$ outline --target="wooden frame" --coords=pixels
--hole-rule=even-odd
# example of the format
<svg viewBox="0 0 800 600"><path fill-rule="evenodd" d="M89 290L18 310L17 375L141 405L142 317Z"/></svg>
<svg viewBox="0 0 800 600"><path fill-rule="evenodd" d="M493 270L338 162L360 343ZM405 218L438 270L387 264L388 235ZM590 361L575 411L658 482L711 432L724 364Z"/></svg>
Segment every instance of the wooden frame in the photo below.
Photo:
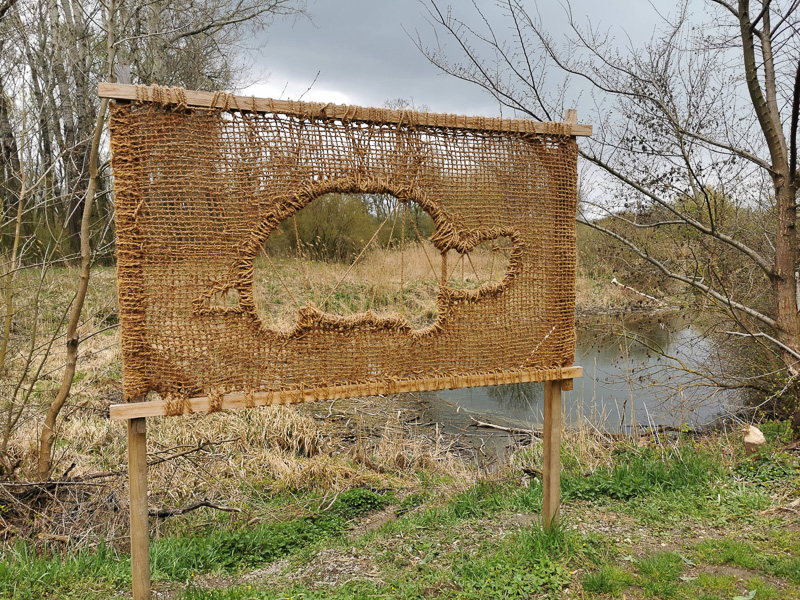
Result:
<svg viewBox="0 0 800 600"><path fill-rule="evenodd" d="M234 110L269 113L275 112L305 118L347 119L360 121L403 124L406 111L376 108L365 108L355 106L255 98L221 93L181 90L186 106L201 108L230 108ZM569 109L565 123L539 122L527 119L508 119L429 113L424 121L416 123L422 126L491 131L513 131L531 133L553 133L557 131L570 136L592 136L592 125L579 124L570 117L577 114ZM97 85L99 98L133 101L141 100L138 90L140 86L102 82Z"/></svg>
<svg viewBox="0 0 800 600"><path fill-rule="evenodd" d="M364 385L354 384L306 391L272 392L258 392L248 395L240 392L223 395L219 401L219 409L223 410L250 407L297 403L309 401L356 397L377 394L369 384ZM430 379L423 378L397 381L390 393L402 393L471 387L500 385L544 381L527 373L496 373L498 374L457 376L443 385L442 378ZM153 401L116 404L110 406L110 416L112 420L129 419L167 415L167 403L164 399ZM191 413L210 412L211 402L207 396L198 396L187 400L187 406ZM560 379L569 380L582 376L583 368L578 366L562 367Z"/></svg>
<svg viewBox="0 0 800 600"><path fill-rule="evenodd" d="M406 379L395 381L388 393L398 393L531 382L544 382L543 485L542 526L551 527L558 523L560 495L560 453L562 410L562 390L571 390L573 378L582 377L583 368L578 366L569 366L541 372L513 372L430 378ZM117 420L127 420L129 471L132 583L134 600L148 600L151 596L147 486L146 417L169 415L166 400L111 405L110 418ZM306 119L342 119L387 123L404 124L405 111L365 108L340 105L259 99L222 93L174 90L183 106L271 113L278 112ZM434 114L426 115L425 126L490 131L512 131L525 133L588 136L592 134L592 125L578 125L576 111L568 110L563 123L540 123L535 121ZM353 397L376 394L369 384L352 384L305 390L226 394L214 400L214 410L295 403L315 400ZM152 90L132 85L99 83L99 97L125 101L143 100L141 94L151 94ZM189 398L185 406L186 412L209 412L213 406L210 397Z"/></svg>
<svg viewBox="0 0 800 600"><path fill-rule="evenodd" d="M149 550L149 530L147 494L147 462L146 439L146 418L133 418L128 421L129 488L130 510L132 583L134 600L149 600L151 588Z"/></svg>

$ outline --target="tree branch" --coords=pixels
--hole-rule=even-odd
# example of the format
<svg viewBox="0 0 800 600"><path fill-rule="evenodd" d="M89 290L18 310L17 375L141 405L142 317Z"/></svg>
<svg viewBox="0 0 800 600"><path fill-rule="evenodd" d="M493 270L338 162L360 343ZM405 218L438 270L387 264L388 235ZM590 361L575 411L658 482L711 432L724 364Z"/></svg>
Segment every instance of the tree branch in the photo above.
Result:
<svg viewBox="0 0 800 600"><path fill-rule="evenodd" d="M777 170L779 166L786 164L785 141L782 137L780 123L774 122L774 115L761 88L758 76L758 68L755 53L754 35L749 16L749 0L739 0L739 17L746 83L752 104L766 141L772 160L773 168ZM765 56L764 60L771 60L771 56Z"/></svg>
<svg viewBox="0 0 800 600"><path fill-rule="evenodd" d="M579 155L605 170L616 178L649 198L674 214L688 225L703 233L721 241L735 248L746 255L758 265L771 280L775 277L772 265L757 252L738 240L725 234L707 227L698 221L677 210L673 205L615 169L605 162L579 149Z"/></svg>
<svg viewBox="0 0 800 600"><path fill-rule="evenodd" d="M721 6L728 10L734 16L738 19L739 18L739 14L734 7L723 0L711 0L712 2Z"/></svg>
<svg viewBox="0 0 800 600"><path fill-rule="evenodd" d="M797 144L798 122L800 111L800 61L799 59L796 72L793 91L791 117L790 130L790 156L789 169L792 187L797 188Z"/></svg>
<svg viewBox="0 0 800 600"><path fill-rule="evenodd" d="M777 328L777 321L749 307L724 296L709 286L688 276L672 271L659 261L645 252L630 240L609 229L587 220L579 219L579 223L586 225L615 239L630 249L641 258L652 264L667 277L677 280L696 288L728 307L742 312L773 328Z"/></svg>
<svg viewBox="0 0 800 600"><path fill-rule="evenodd" d="M772 174L776 174L771 165L759 157L743 149L715 140L697 132L686 129L680 126L678 130L681 134L687 136L730 152L751 162L766 170Z"/></svg>
<svg viewBox="0 0 800 600"><path fill-rule="evenodd" d="M746 333L731 331L725 331L726 334L739 337L760 338L766 339L788 353L796 359L800 360L800 353L771 336L763 332L751 333Z"/></svg>
<svg viewBox="0 0 800 600"><path fill-rule="evenodd" d="M149 517L166 518L181 515L193 511L202 507L206 507L225 512L234 512L241 513L242 509L239 508L223 506L214 504L207 500L202 501L186 507L170 509L151 510L147 513Z"/></svg>
<svg viewBox="0 0 800 600"><path fill-rule="evenodd" d="M267 7L253 8L253 12L236 16L236 13L226 19L219 21L212 21L206 24L186 32L180 34L169 39L170 44L174 43L182 39L199 35L213 30L215 32L227 27L253 20L262 15L270 13L275 13L277 8L282 4L286 4L286 0L276 0L268 5Z"/></svg>
<svg viewBox="0 0 800 600"><path fill-rule="evenodd" d="M760 20L765 17L770 7L771 0L766 0L763 4L763 8L756 18L752 22L750 26L754 32Z"/></svg>

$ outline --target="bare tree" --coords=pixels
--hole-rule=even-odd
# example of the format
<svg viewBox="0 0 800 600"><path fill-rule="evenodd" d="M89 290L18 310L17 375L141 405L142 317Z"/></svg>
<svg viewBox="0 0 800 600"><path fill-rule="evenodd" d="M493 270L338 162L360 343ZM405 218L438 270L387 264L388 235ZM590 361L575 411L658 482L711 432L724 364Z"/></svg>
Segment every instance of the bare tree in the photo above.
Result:
<svg viewBox="0 0 800 600"><path fill-rule="evenodd" d="M520 0L500 0L507 20L503 29L491 23L473 2L481 27L476 29L430 0L430 19L438 33L457 44L455 54L448 54L438 38L432 46L418 38L418 46L434 64L453 76L477 84L517 114L540 120L557 120L563 112L565 96L578 89L594 101L596 136L581 146L581 156L591 167L601 192L584 199L579 221L613 238L640 265L649 265L657 279L679 283L695 297L724 311L732 322L730 335L743 336L761 345L782 364L786 393L800 374L800 339L796 279L798 266L797 213L797 132L800 107L800 37L797 30L798 0L708 0L703 22L692 21L685 1L672 19L663 18L653 41L641 48L618 47L610 33L578 25L567 3L563 9L570 33L569 41L555 40L536 10L526 8ZM797 401L787 394L784 409ZM758 377L749 379L747 385L757 385ZM549 85L554 73L560 84Z"/></svg>
<svg viewBox="0 0 800 600"><path fill-rule="evenodd" d="M110 78L118 61L130 66L134 83L174 85L203 89L229 89L235 85L244 59L240 41L251 29L265 27L276 17L300 13L304 0L154 0L143 3L124 3L113 0L27 2L15 0L0 0L0 211L0 291L2 295L0 323L0 467L13 468L7 444L18 423L44 418L39 447L37 474L43 479L49 476L59 416L68 399L76 371L81 336L93 335L93 316L81 316L89 284L90 269L101 247L106 254L113 248L113 206L103 141L107 106L96 97L97 81ZM41 296L53 282L49 274L56 260L70 265L77 257L80 261L80 275L75 291L61 289L57 306L42 304ZM66 342L66 367L60 373L60 387L42 392L41 377L54 378L51 350Z"/></svg>

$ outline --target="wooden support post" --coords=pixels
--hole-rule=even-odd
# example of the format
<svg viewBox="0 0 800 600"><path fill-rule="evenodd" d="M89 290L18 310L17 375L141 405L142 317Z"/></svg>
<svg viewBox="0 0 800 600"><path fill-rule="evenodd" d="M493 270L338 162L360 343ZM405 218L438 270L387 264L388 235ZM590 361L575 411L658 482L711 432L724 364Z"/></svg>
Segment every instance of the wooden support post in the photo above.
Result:
<svg viewBox="0 0 800 600"><path fill-rule="evenodd" d="M150 580L149 547L149 534L147 488L146 418L128 419L129 488L130 502L131 561L133 596L133 600L151 600Z"/></svg>
<svg viewBox="0 0 800 600"><path fill-rule="evenodd" d="M559 519L560 487L560 452L561 430L561 380L545 381L544 396L544 415L543 438L544 461L543 468L543 527L548 528L557 523Z"/></svg>

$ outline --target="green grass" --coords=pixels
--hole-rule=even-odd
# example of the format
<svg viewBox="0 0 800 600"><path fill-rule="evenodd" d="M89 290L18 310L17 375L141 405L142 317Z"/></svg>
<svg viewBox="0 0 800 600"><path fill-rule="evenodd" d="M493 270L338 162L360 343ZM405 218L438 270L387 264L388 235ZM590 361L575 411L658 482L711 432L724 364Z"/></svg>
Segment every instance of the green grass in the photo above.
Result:
<svg viewBox="0 0 800 600"><path fill-rule="evenodd" d="M269 590L260 589L251 585L236 586L226 590L205 590L193 588L188 589L180 596L180 600L374 600L377 591L373 586L359 582L347 584L333 590L313 591L303 587L292 587L284 591L277 592ZM382 594L380 597L389 597Z"/></svg>
<svg viewBox="0 0 800 600"><path fill-rule="evenodd" d="M383 508L393 500L393 496L382 495L371 490L359 488L355 488L344 492L338 496L331 506L330 511L347 519L352 519Z"/></svg>
<svg viewBox="0 0 800 600"><path fill-rule="evenodd" d="M171 534L151 542L151 561L155 586L178 587L185 600L275 600L279 599L332 600L379 598L390 600L513 598L559 598L566 588L582 588L585 598L607 599L627 596L682 600L729 600L755 592L754 600L800 598L800 532L787 527L781 513L760 513L773 503L772 493L791 494L792 473L777 468L794 459L769 451L755 457L740 456L733 461L689 440L665 449L619 446L609 466L583 473L579 461L564 461L564 518L560 526L545 531L535 522L542 505L541 485L535 480L522 487L517 476L481 481L464 489L454 480L419 472L414 491L401 499L391 490L352 489L339 494L332 502L320 493L261 491L257 505L282 513L285 520L252 526L234 526L222 518L202 528L199 521L178 519L161 531ZM130 587L129 557L106 547L59 554L48 547L37 553L25 544L7 550L0 565L0 597L26 600L63 598L100 599ZM284 559L281 569L299 578L286 585L282 576L219 590L200 589L219 575L230 577ZM349 564L350 560L368 571L353 570L332 587L312 585L315 571L331 564ZM352 532L353 521L386 508L397 519L356 538ZM714 537L695 543L698 528L715 531ZM768 470L769 478L749 476L750 465ZM641 547L644 542L669 541L669 548ZM746 577L731 573L726 565L745 570ZM600 530L589 526L593 520L605 524ZM777 445L783 432L770 432Z"/></svg>
<svg viewBox="0 0 800 600"><path fill-rule="evenodd" d="M84 598L91 593L107 597L114 589L130 587L130 558L102 544L96 549L78 551L63 557L45 550L44 555L35 553L28 544L18 544L5 553L0 564L0 597L18 600L42 600L48 598L61 599Z"/></svg>
<svg viewBox="0 0 800 600"><path fill-rule="evenodd" d="M662 451L652 448L621 447L613 467L602 467L587 476L577 473L568 473L563 479L563 494L565 499L578 499L601 501L606 499L625 500L669 493L699 490L706 491L723 477L722 469L717 460L707 452L688 445Z"/></svg>
<svg viewBox="0 0 800 600"><path fill-rule="evenodd" d="M668 599L676 597L678 593L679 578L684 568L684 563L680 556L672 552L656 553L637 562L637 569L640 576L636 579L642 588L649 596Z"/></svg>
<svg viewBox="0 0 800 600"><path fill-rule="evenodd" d="M636 561L635 575L612 563L619 555L619 542L599 534L581 536L562 526L548 533L535 525L499 541L471 539L455 532L471 523L490 523L499 515L516 512L537 513L541 510L541 486L535 481L525 488L507 481L484 481L449 497L445 503L437 503L435 496L424 491L407 497L395 510L401 518L355 544L364 551L393 537L405 539L403 548L384 551L377 558L388 585L345 590L340 588L326 592L295 588L277 596L262 590L251 598L295 597L312 598L369 597L402 598L519 598L555 596L571 582L574 569L587 566L591 571L581 577L585 592L617 598L633 584L651 598L726 600L743 591L727 576L700 572L696 577L683 577L688 559L674 552L655 553ZM693 514L714 523L720 510L717 490L726 489L727 500L721 512L734 519L732 512L759 509L770 499L763 490L735 484L729 471L714 454L689 443L664 451L626 447L616 453L614 466L588 475L565 469L565 496L638 513L643 522L664 520L664 510L673 511L677 520ZM756 572L793 580L791 558L780 561L762 556L762 562ZM250 590L233 590L219 596L194 591L187 598L236 598ZM755 576L748 589L756 589L769 599L777 590ZM439 548L471 545L471 550L448 552Z"/></svg>
<svg viewBox="0 0 800 600"><path fill-rule="evenodd" d="M585 575L582 580L582 585L584 590L591 593L604 594L614 597L619 597L622 591L634 584L634 579L632 575L623 569L613 565L603 565L598 571L592 572Z"/></svg>
<svg viewBox="0 0 800 600"><path fill-rule="evenodd" d="M702 560L711 564L730 564L754 571L760 571L775 576L787 579L795 583L800 583L800 555L796 551L789 553L775 554L769 551L770 543L765 541L761 546L728 538L713 540L707 540L697 545L696 550L697 556Z"/></svg>
<svg viewBox="0 0 800 600"><path fill-rule="evenodd" d="M271 562L307 548L323 540L337 537L348 529L347 520L363 516L386 505L390 499L371 490L353 489L340 494L326 511L318 515L232 530L217 528L190 536L166 537L152 541L150 546L151 572L154 581L186 581L204 573L232 573ZM0 597L22 600L39 600L49 598L86 598L88 593L128 587L130 583L130 557L103 545L94 550L82 550L62 556L57 553L37 553L27 544L19 544L5 554L0 564Z"/></svg>
<svg viewBox="0 0 800 600"><path fill-rule="evenodd" d="M279 523L261 525L256 527L233 531L220 530L209 534L190 537L167 538L154 542L151 546L151 564L154 579L185 580L196 574L210 572L232 572L274 561L320 540L340 534L345 530L345 521L336 514L322 517L302 519Z"/></svg>
<svg viewBox="0 0 800 600"><path fill-rule="evenodd" d="M256 526L233 531L217 530L207 534L188 537L174 537L162 539L151 544L151 562L153 574L155 579L185 580L195 574L211 572L222 572L229 573L271 562L313 545L321 540L342 534L348 528L346 520L359 517L384 507L389 499L370 490L355 488L340 494L325 513L316 516Z"/></svg>
<svg viewBox="0 0 800 600"><path fill-rule="evenodd" d="M338 588L312 591L302 587L293 587L279 592L269 591L248 585L221 591L187 590L181 598L187 600L213 600L299 598L309 599L372 598L421 599L435 597L460 599L473 598L493 598L524 599L544 594L555 598L570 581L571 574L565 563L580 554L579 537L565 528L555 528L549 531L534 527L500 541L483 545L478 553L457 552L448 557L449 569L443 571L420 563L413 571L413 577L404 571L396 572L397 577L381 585L364 582L348 584Z"/></svg>

